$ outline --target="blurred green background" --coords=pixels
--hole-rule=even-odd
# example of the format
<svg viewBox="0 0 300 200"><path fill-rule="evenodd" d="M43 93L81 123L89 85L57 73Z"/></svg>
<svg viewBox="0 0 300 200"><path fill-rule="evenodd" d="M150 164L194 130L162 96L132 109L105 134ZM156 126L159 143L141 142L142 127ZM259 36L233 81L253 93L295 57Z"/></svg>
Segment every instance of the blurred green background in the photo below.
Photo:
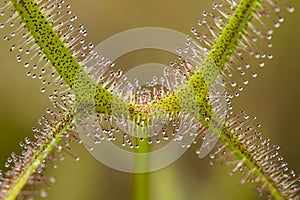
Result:
<svg viewBox="0 0 300 200"><path fill-rule="evenodd" d="M292 168L298 173L300 164L299 137L300 90L299 85L300 63L298 59L300 51L300 28L299 24L300 14L300 4L294 1L296 12L292 15L282 12L286 20L280 29L275 32L273 41L274 45L273 51L275 56L273 60L267 63L267 67L260 71L257 80L251 80L249 85L239 98L233 102L237 112L244 108L250 115L256 115L263 126L263 136L272 138L272 142L281 146L281 153ZM202 13L211 4L203 0L194 1L173 0L175 1L157 0L146 1L132 0L125 1L117 0L89 0L81 1L69 0L72 6L72 11L78 15L78 21L84 25L88 31L88 40L96 45L107 38L122 31L138 27L151 26L170 28L188 34L191 26L195 26ZM222 199L227 200L236 199L253 200L262 198L252 191L254 185L250 184L239 186L240 175L229 176L229 171L233 166L220 165L210 166L208 158L199 160L192 149L172 165L162 170L153 173L152 180L152 188L153 200L207 200ZM49 105L47 96L39 92L41 84L38 80L32 80L25 75L26 71L21 64L17 63L14 56L8 52L8 44L0 40L0 89L1 93L0 106L0 168L4 170L4 162L12 151L20 153L19 142L27 136L32 137L31 127L37 125L37 121ZM72 144L73 154L81 156L79 163L69 156L62 162L58 162L58 169L49 169L47 173L56 176L57 182L51 186L47 199L81 200L86 199L90 200L103 199L115 200L120 199L127 200L131 199L132 175L116 171L101 164L88 153L83 146ZM150 62L159 62L170 63L174 57L161 51L137 51L124 56L117 61L117 67L133 67L139 64Z"/></svg>

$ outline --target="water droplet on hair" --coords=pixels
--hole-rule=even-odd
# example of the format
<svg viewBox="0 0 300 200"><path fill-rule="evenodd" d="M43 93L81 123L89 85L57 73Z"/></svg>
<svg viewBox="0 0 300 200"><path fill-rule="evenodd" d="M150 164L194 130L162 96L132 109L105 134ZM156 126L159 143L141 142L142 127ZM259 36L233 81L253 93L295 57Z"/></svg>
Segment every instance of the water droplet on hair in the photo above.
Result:
<svg viewBox="0 0 300 200"><path fill-rule="evenodd" d="M280 22L275 22L274 25L275 28L279 28L280 26Z"/></svg>
<svg viewBox="0 0 300 200"><path fill-rule="evenodd" d="M10 165L7 161L5 164L6 169L7 168L11 167L10 166Z"/></svg>
<svg viewBox="0 0 300 200"><path fill-rule="evenodd" d="M272 35L274 31L272 30L274 29L270 29L267 31L268 35Z"/></svg>
<svg viewBox="0 0 300 200"><path fill-rule="evenodd" d="M265 63L263 62L259 62L259 66L262 67L266 66L265 65Z"/></svg>
<svg viewBox="0 0 300 200"><path fill-rule="evenodd" d="M53 176L52 175L49 179L50 183L52 183L52 184L56 182L56 178Z"/></svg>
<svg viewBox="0 0 300 200"><path fill-rule="evenodd" d="M48 195L47 191L45 189L41 189L40 194L40 195L42 198L46 198Z"/></svg>
<svg viewBox="0 0 300 200"><path fill-rule="evenodd" d="M288 12L293 13L295 10L295 8L289 5L287 7Z"/></svg>
<svg viewBox="0 0 300 200"><path fill-rule="evenodd" d="M268 56L268 59L272 59L273 57L273 55L272 54L268 54L267 58Z"/></svg>
<svg viewBox="0 0 300 200"><path fill-rule="evenodd" d="M284 18L282 17L280 17L279 20L280 23L284 22Z"/></svg>
<svg viewBox="0 0 300 200"><path fill-rule="evenodd" d="M272 48L273 46L273 45L270 41L267 46L269 47L267 48Z"/></svg>

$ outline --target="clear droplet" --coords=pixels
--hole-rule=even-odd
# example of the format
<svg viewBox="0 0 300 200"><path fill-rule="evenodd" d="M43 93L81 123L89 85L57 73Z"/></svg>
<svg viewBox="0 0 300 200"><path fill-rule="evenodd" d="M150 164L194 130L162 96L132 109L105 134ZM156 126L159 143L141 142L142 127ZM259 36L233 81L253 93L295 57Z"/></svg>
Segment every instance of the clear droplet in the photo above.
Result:
<svg viewBox="0 0 300 200"><path fill-rule="evenodd" d="M268 59L272 59L273 57L273 55L272 54L268 54Z"/></svg>
<svg viewBox="0 0 300 200"><path fill-rule="evenodd" d="M282 17L280 17L279 20L280 23L284 22L284 18Z"/></svg>
<svg viewBox="0 0 300 200"><path fill-rule="evenodd" d="M274 31L272 30L274 29L270 29L267 31L268 35L272 35Z"/></svg>
<svg viewBox="0 0 300 200"><path fill-rule="evenodd" d="M295 10L295 8L289 5L287 7L288 12L293 13Z"/></svg>
<svg viewBox="0 0 300 200"><path fill-rule="evenodd" d="M273 45L270 41L268 44L268 48L272 48L273 46Z"/></svg>
<svg viewBox="0 0 300 200"><path fill-rule="evenodd" d="M262 67L266 66L265 65L265 63L263 62L259 62L259 66Z"/></svg>
<svg viewBox="0 0 300 200"><path fill-rule="evenodd" d="M52 183L52 184L56 182L56 178L53 176L52 175L49 179L50 183Z"/></svg>
<svg viewBox="0 0 300 200"><path fill-rule="evenodd" d="M280 22L275 22L274 25L275 28L279 28L280 26Z"/></svg>
<svg viewBox="0 0 300 200"><path fill-rule="evenodd" d="M6 169L7 168L11 167L10 166L10 165L7 161L5 164Z"/></svg>
<svg viewBox="0 0 300 200"><path fill-rule="evenodd" d="M40 194L40 195L42 198L46 198L48 194L46 190L45 189L41 189Z"/></svg>

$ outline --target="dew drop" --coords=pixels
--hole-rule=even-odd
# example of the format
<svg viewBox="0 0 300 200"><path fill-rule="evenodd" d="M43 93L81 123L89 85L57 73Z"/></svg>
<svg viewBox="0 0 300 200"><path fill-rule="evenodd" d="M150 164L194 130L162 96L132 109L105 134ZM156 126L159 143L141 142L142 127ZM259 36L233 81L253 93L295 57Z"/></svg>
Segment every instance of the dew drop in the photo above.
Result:
<svg viewBox="0 0 300 200"><path fill-rule="evenodd" d="M9 157L8 159L7 157L7 162L10 163L13 161L11 157Z"/></svg>
<svg viewBox="0 0 300 200"><path fill-rule="evenodd" d="M280 17L279 20L280 23L284 22L284 18L282 17Z"/></svg>
<svg viewBox="0 0 300 200"><path fill-rule="evenodd" d="M275 28L279 28L280 26L280 22L275 22L274 25Z"/></svg>
<svg viewBox="0 0 300 200"><path fill-rule="evenodd" d="M258 53L256 53L255 56L256 59L259 59L260 58L260 54Z"/></svg>
<svg viewBox="0 0 300 200"><path fill-rule="evenodd" d="M274 31L272 30L274 29L270 29L267 31L268 35L272 35Z"/></svg>
<svg viewBox="0 0 300 200"><path fill-rule="evenodd" d="M295 8L289 5L287 7L288 12L293 13L295 10Z"/></svg>
<svg viewBox="0 0 300 200"><path fill-rule="evenodd" d="M270 41L267 46L269 47L267 48L272 48L273 46L273 45Z"/></svg>
<svg viewBox="0 0 300 200"><path fill-rule="evenodd" d="M45 189L41 189L40 194L40 195L42 198L46 198L48 194L46 190Z"/></svg>
<svg viewBox="0 0 300 200"><path fill-rule="evenodd" d="M212 5L212 9L216 9L218 7L216 3L213 3Z"/></svg>
<svg viewBox="0 0 300 200"><path fill-rule="evenodd" d="M40 91L43 93L45 92L45 88L43 87L39 89L41 90Z"/></svg>
<svg viewBox="0 0 300 200"><path fill-rule="evenodd" d="M22 141L19 143L20 147L24 147L24 143Z"/></svg>
<svg viewBox="0 0 300 200"><path fill-rule="evenodd" d="M14 152L12 152L11 155L12 158L16 158L16 153ZM0 171L1 171L1 170L0 169Z"/></svg>
<svg viewBox="0 0 300 200"><path fill-rule="evenodd" d="M273 55L272 54L268 54L268 59L272 59L273 57Z"/></svg>
<svg viewBox="0 0 300 200"><path fill-rule="evenodd" d="M75 157L75 160L78 161L81 159L79 157Z"/></svg>
<svg viewBox="0 0 300 200"><path fill-rule="evenodd" d="M15 47L15 45L12 45L10 49L11 52L14 51Z"/></svg>
<svg viewBox="0 0 300 200"><path fill-rule="evenodd" d="M10 166L10 165L7 161L5 164L6 169L7 168L11 167Z"/></svg>
<svg viewBox="0 0 300 200"><path fill-rule="evenodd" d="M59 159L60 161L64 161L65 159L64 155L63 157L62 155ZM76 161L76 158L75 159Z"/></svg>
<svg viewBox="0 0 300 200"><path fill-rule="evenodd" d="M261 127L261 124L259 123L255 126L257 126L257 128Z"/></svg>
<svg viewBox="0 0 300 200"><path fill-rule="evenodd" d="M25 139L26 144L28 144L28 146L31 142L29 138L27 136Z"/></svg>
<svg viewBox="0 0 300 200"><path fill-rule="evenodd" d="M52 175L49 179L50 183L52 183L52 184L56 182L56 178L53 176Z"/></svg>
<svg viewBox="0 0 300 200"><path fill-rule="evenodd" d="M237 83L236 85L236 82L232 81L231 84L232 87L236 87Z"/></svg>
<svg viewBox="0 0 300 200"><path fill-rule="evenodd" d="M266 66L265 65L265 63L263 62L259 62L259 66L262 67Z"/></svg>

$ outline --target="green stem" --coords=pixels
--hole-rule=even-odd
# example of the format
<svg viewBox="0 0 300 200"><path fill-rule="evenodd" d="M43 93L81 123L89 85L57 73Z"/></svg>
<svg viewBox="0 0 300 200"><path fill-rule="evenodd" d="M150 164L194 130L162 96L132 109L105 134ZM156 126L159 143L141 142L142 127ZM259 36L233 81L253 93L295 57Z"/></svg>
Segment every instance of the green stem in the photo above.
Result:
<svg viewBox="0 0 300 200"><path fill-rule="evenodd" d="M133 174L132 198L132 200L150 200L151 198L151 175L150 171L145 173L137 173ZM143 168L141 169L146 169L151 165L149 156L148 156L141 157L136 157L135 162L135 166L137 170ZM148 139L146 139L142 141L138 142L139 148L135 149L135 153L137 154L142 153L147 153L151 151L151 148L149 142L148 144Z"/></svg>

